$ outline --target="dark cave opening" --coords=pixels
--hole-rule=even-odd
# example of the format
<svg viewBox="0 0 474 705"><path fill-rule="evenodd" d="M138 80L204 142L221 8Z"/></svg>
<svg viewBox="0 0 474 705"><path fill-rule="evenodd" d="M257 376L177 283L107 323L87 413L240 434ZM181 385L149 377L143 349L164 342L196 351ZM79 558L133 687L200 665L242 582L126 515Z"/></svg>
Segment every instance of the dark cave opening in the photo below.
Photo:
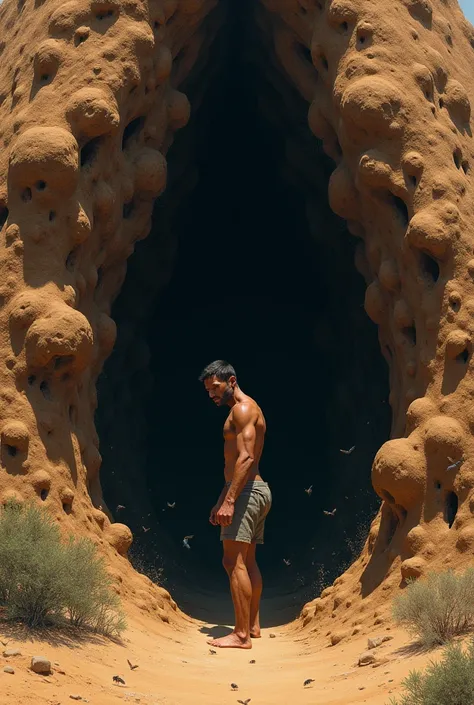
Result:
<svg viewBox="0 0 474 705"><path fill-rule="evenodd" d="M155 204L152 231L130 258L127 279L111 313L119 326L116 346L99 380L98 428L103 460L101 476L105 499L116 520L128 523L135 535L131 556L140 569L164 582L180 605L180 588L185 584L208 591L227 591L227 578L222 567L219 530L208 523L209 511L223 487L223 409L215 409L197 378L203 366L214 359L226 358L235 366L241 388L256 399L266 415L267 435L260 471L273 490L273 507L267 521L265 546L258 553L268 594L294 594L298 607L345 569L359 551L379 504L370 482L371 460L389 434L388 376L375 331L363 308L365 284L353 265L355 241L328 208L326 189L332 167L307 126L307 106L281 75L258 69L258 37L248 30L242 45L248 52L238 51L235 37L242 37L242 28L230 23L213 50L213 59L220 68L207 83L202 101L202 76L190 79L182 88L196 107L190 125L178 134L168 155L169 179L167 191ZM244 10L231 20L236 24L245 20ZM181 539L193 534L188 551Z"/></svg>

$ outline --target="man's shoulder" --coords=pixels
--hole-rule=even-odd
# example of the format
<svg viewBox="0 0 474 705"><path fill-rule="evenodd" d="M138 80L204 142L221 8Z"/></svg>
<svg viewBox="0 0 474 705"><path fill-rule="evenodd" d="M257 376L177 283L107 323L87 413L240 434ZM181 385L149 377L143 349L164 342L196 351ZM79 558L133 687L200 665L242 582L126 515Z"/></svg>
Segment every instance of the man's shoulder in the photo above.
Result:
<svg viewBox="0 0 474 705"><path fill-rule="evenodd" d="M251 397L246 397L246 398L236 403L232 408L232 413L233 419L238 420L251 420L252 417L261 413L260 409L257 403Z"/></svg>

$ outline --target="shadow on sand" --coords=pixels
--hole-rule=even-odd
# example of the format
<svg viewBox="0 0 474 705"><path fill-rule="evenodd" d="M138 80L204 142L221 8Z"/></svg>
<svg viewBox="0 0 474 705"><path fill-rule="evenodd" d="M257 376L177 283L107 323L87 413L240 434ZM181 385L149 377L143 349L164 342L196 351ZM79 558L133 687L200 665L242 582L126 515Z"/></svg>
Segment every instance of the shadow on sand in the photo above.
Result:
<svg viewBox="0 0 474 705"><path fill-rule="evenodd" d="M1 647L8 648L8 641L31 643L40 641L53 646L65 646L72 649L81 647L87 644L106 645L112 642L119 645L124 646L124 642L120 639L111 637L106 637L89 630L61 624L42 628L31 628L21 623L13 622L0 619L0 629Z"/></svg>

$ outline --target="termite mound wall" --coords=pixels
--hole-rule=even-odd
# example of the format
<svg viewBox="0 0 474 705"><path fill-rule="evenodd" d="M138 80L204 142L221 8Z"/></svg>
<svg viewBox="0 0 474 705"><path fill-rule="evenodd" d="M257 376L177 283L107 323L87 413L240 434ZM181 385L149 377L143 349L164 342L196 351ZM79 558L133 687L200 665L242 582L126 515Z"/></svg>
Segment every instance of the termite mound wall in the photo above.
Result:
<svg viewBox="0 0 474 705"><path fill-rule="evenodd" d="M355 264L367 282L365 309L378 326L380 345L390 369L392 437L377 453L372 470L373 485L383 503L358 561L315 601L306 606L301 617L305 624L324 624L324 615L358 629L361 605L367 621L381 622L379 611L372 609L410 577L419 577L431 569L449 566L457 569L471 562L474 549L474 509L472 337L473 333L474 292L472 167L474 158L471 115L474 32L455 1L405 0L376 3L348 0L285 3L265 0L260 22L273 35L277 54L285 71L309 102L308 124L336 165L328 185L331 208L347 221L350 232L359 240Z"/></svg>
<svg viewBox="0 0 474 705"><path fill-rule="evenodd" d="M117 330L109 312L126 274L127 262L136 242L148 234L153 203L166 187L167 169L166 155L176 130L186 125L190 112L189 102L178 86L205 52L216 30L215 0L150 2L28 0L1 4L0 21L3 30L0 45L0 299L1 363L0 367L1 501L36 499L51 510L65 531L89 535L108 553L120 592L131 593L144 609L157 611L168 620L168 607L177 608L168 593L146 579L124 586L123 576L131 573L126 555L133 538L127 526L113 521L104 503L99 478L101 459L93 415L97 405L96 380L114 345Z"/></svg>

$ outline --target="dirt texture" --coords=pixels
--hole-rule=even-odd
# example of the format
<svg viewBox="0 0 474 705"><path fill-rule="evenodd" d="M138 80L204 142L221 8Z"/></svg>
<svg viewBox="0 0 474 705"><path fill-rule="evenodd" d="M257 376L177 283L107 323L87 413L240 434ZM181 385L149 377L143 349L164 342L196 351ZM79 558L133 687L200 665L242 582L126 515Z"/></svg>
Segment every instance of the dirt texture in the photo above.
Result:
<svg viewBox="0 0 474 705"><path fill-rule="evenodd" d="M300 0L265 0L255 8L256 21L271 41L271 58L309 104L309 126L336 165L329 184L330 205L360 241L355 264L367 281L366 312L379 327L381 349L391 370L392 439L380 449L373 466L373 484L383 503L359 560L315 601L305 606L299 624L337 643L355 633L363 622L381 624L390 594L408 577L422 575L432 565L460 566L471 560L474 547L473 385L471 374L474 296L472 165L471 103L474 32L454 0ZM110 308L124 280L133 244L148 234L153 203L167 185L166 155L176 130L185 127L190 115L190 102L178 88L193 69L205 62L208 48L219 28L221 3L216 0L75 0L63 4L58 0L5 0L0 9L2 36L0 47L0 339L2 363L0 367L1 500L36 498L52 511L65 531L90 535L106 552L121 595L166 621L179 618L170 594L132 571L126 556L133 538L127 526L113 521L101 492L99 440L94 425L97 379L117 335Z"/></svg>

